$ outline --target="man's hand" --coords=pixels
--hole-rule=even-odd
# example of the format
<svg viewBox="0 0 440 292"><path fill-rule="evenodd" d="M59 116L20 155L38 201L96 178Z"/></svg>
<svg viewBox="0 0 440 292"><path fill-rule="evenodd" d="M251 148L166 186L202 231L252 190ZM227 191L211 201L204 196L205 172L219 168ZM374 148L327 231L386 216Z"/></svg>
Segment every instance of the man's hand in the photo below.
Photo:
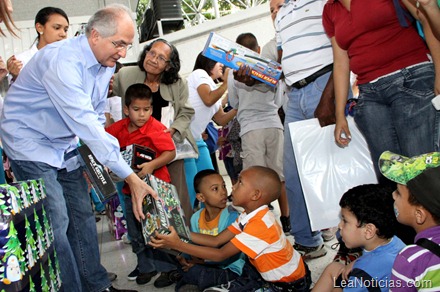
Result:
<svg viewBox="0 0 440 292"><path fill-rule="evenodd" d="M145 215L143 214L142 205L143 200L146 195L150 194L156 199L158 198L156 193L147 183L143 181L133 172L125 180L130 187L134 214L137 220L145 219Z"/></svg>
<svg viewBox="0 0 440 292"><path fill-rule="evenodd" d="M335 98L334 91L333 74L332 72L322 93L320 101L316 109L315 110L314 115L319 121L322 128L328 125L335 124L336 120L335 115Z"/></svg>
<svg viewBox="0 0 440 292"><path fill-rule="evenodd" d="M241 65L239 69L233 71L234 79L239 82L243 83L248 86L252 86L256 83L256 79L252 78L251 75L251 67L247 65Z"/></svg>

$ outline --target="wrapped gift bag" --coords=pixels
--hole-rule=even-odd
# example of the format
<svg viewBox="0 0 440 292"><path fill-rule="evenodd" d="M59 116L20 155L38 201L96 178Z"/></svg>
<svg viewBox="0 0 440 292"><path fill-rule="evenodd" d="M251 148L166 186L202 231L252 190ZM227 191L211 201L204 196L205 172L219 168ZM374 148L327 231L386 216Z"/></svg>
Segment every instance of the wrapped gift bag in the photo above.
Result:
<svg viewBox="0 0 440 292"><path fill-rule="evenodd" d="M355 186L370 183L377 183L377 180L366 141L356 126L352 117L347 118L352 138L348 147L342 148L336 145L334 137L334 125L320 127L318 119L311 119L288 124L298 169L312 230L319 230L338 225L340 212L339 201L343 193Z"/></svg>

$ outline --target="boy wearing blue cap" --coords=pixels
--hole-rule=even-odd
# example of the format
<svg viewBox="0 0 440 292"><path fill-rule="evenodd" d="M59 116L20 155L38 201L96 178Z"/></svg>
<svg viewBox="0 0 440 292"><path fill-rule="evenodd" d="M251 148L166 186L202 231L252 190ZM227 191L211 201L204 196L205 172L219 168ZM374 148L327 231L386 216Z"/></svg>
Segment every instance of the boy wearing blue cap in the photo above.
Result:
<svg viewBox="0 0 440 292"><path fill-rule="evenodd" d="M440 291L440 195L440 152L428 153L410 158L387 151L380 156L379 167L382 174L389 179L397 183L397 189L393 193L395 214L398 221L413 228L417 233L414 245L410 245L403 249L396 258L393 267L391 280L390 291L415 291L425 289L432 291Z"/></svg>

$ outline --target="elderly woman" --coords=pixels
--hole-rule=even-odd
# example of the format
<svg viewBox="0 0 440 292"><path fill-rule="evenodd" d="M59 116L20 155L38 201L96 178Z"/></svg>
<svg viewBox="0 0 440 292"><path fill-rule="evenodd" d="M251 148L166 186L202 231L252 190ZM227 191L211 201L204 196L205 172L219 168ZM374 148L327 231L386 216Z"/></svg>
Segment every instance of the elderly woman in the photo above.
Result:
<svg viewBox="0 0 440 292"><path fill-rule="evenodd" d="M188 102L188 88L185 80L180 77L178 73L180 69L180 61L178 51L174 46L163 39L158 39L145 46L138 60L137 66L128 66L121 69L115 76L113 84L113 94L122 97L122 104L125 104L125 92L128 87L135 83L143 83L150 87L153 93L153 117L160 121L169 128L165 130L170 132L176 144L186 139L192 146L195 152L198 153L197 146L189 128L191 120L194 114L194 110ZM172 184L176 186L183 209L187 218L187 223L192 214L185 177L184 164L182 159L173 162L167 165L171 178ZM160 287L171 285L173 281L172 274L160 267L155 262L155 269L163 274L154 282L155 286ZM150 267L141 267L144 263L139 262L139 269L140 274L150 274L149 281L153 272Z"/></svg>

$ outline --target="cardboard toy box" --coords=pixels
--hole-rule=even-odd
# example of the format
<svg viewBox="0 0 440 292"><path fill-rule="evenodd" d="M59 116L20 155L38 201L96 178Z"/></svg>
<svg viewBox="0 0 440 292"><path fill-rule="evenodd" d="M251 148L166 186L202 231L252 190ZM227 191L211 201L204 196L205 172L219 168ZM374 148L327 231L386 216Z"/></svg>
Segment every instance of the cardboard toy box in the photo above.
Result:
<svg viewBox="0 0 440 292"><path fill-rule="evenodd" d="M77 148L79 160L81 164L85 167L85 171L88 179L95 190L98 197L102 203L106 202L117 194L117 191L114 183L110 176L103 166L96 158L91 151L87 145L83 145Z"/></svg>
<svg viewBox="0 0 440 292"><path fill-rule="evenodd" d="M239 69L241 65L249 65L251 68L251 74L253 78L272 86L275 86L280 78L282 73L281 64L269 59L261 57L258 53L251 50L225 38L213 32L211 32L208 39L202 54L207 57L217 62L219 62L230 68L237 70Z"/></svg>
<svg viewBox="0 0 440 292"><path fill-rule="evenodd" d="M141 170L136 167L139 165L143 163L152 161L156 156L156 152L152 149L148 147L137 144L132 144L127 146L120 149L121 153L121 154L128 165L130 165L132 169L136 172L140 171Z"/></svg>
<svg viewBox="0 0 440 292"><path fill-rule="evenodd" d="M145 216L145 220L142 220L142 230L146 245L150 242L150 237L157 231L163 234L169 233L168 226L173 226L178 234L182 241L189 242L190 240L190 231L188 227L185 223L185 216L179 200L178 194L175 187L171 184L163 181L157 178L152 175L148 175L145 180L157 193L158 197L157 201L150 195L146 196L143 203L143 211ZM174 254L178 254L178 252L167 249L165 251Z"/></svg>
<svg viewBox="0 0 440 292"><path fill-rule="evenodd" d="M40 179L0 185L0 291L59 291L62 286L58 258L54 246L54 236L51 222L43 203L46 197L44 181Z"/></svg>
<svg viewBox="0 0 440 292"><path fill-rule="evenodd" d="M111 234L116 238L114 239L120 240L125 233L127 233L127 223L123 213L122 207L119 200L119 196L115 196L108 201L106 205L106 214L108 218L109 230Z"/></svg>

